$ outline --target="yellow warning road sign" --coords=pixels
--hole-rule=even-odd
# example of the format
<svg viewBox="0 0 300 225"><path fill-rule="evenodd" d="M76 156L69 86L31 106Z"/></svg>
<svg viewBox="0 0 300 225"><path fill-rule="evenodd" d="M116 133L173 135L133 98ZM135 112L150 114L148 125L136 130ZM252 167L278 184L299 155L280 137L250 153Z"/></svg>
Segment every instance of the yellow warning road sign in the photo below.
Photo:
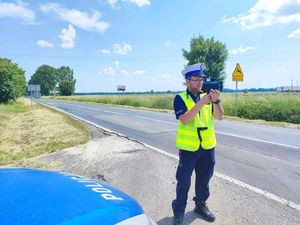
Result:
<svg viewBox="0 0 300 225"><path fill-rule="evenodd" d="M232 81L243 81L244 74L243 73L241 67L239 63L237 63L235 68L232 74Z"/></svg>

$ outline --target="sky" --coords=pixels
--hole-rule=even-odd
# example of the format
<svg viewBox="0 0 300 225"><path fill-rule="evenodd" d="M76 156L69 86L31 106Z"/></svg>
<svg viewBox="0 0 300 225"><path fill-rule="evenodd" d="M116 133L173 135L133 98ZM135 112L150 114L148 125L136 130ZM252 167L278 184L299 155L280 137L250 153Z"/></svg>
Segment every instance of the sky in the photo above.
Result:
<svg viewBox="0 0 300 225"><path fill-rule="evenodd" d="M160 91L177 91L184 90L182 71L187 63L182 54L182 49L190 51L190 42L192 38L202 35L206 38L212 38L225 44L229 53L225 69L226 79L223 87L236 89L236 82L231 79L237 62L241 66L244 76L244 81L238 83L238 88L273 88L281 86L300 86L300 0L177 0L72 0L67 1L23 0L16 1L0 0L0 57L8 58L25 70L26 79L29 80L39 66L45 64L58 68L62 66L68 66L73 69L76 80L76 92L117 92L117 85L125 85L127 92Z"/></svg>

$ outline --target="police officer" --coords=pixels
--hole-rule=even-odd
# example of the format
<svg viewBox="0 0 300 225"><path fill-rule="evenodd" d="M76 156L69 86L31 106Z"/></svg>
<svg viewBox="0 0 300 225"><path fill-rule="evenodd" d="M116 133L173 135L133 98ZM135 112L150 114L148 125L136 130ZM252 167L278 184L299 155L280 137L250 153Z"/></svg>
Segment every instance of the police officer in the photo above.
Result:
<svg viewBox="0 0 300 225"><path fill-rule="evenodd" d="M176 147L179 148L179 162L176 174L177 183L176 192L176 198L172 203L172 207L174 215L173 224L178 225L183 224L183 219L188 197L188 193L191 182L191 176L194 169L195 171L195 196L193 199L195 203L194 212L199 215L204 219L211 222L215 221L215 216L209 210L206 204L209 194L209 182L213 174L215 161L215 153L216 139L214 127L214 118L219 120L223 119L224 111L221 104L220 95L220 91L212 89L208 94L201 92L203 81L205 77L204 72L204 64L199 63L188 66L182 73L185 77L187 90L175 96L174 101L174 110L179 123L177 132Z"/></svg>

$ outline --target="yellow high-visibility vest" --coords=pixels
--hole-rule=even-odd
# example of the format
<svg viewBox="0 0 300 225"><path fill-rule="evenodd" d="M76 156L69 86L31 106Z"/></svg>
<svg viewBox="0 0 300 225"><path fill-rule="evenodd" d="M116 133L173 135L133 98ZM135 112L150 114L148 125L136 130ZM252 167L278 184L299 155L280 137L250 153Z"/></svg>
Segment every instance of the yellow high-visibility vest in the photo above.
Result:
<svg viewBox="0 0 300 225"><path fill-rule="evenodd" d="M183 150L192 151L197 151L201 145L202 149L208 150L214 148L216 145L216 139L214 127L214 120L212 110L212 103L203 106L200 111L195 117L195 118L186 125L179 120L176 142L176 147ZM186 106L188 111L194 107L195 103L192 98L192 97L188 95L187 91L180 93L179 95L183 100ZM204 93L200 95L201 99L206 93Z"/></svg>

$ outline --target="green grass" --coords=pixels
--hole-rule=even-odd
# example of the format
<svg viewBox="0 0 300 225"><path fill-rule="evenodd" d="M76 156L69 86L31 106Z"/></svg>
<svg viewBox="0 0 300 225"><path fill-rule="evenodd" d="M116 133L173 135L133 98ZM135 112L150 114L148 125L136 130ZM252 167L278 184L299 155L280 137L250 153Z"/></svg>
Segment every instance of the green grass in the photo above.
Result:
<svg viewBox="0 0 300 225"><path fill-rule="evenodd" d="M25 112L30 110L30 106L24 104L20 101L18 102L11 103L5 104L0 104L0 113L12 113Z"/></svg>
<svg viewBox="0 0 300 225"><path fill-rule="evenodd" d="M300 93L248 93L244 94L242 93L238 93L237 116L241 118L256 120L259 119L269 121L286 122L291 123L300 124ZM235 116L235 94L229 94L227 93L222 96L223 101L222 101L226 116Z"/></svg>
<svg viewBox="0 0 300 225"><path fill-rule="evenodd" d="M40 105L35 105L31 108L27 101L20 101L15 103L4 105L0 105L0 165L4 165L10 163L14 163L18 161L30 158L42 154L54 152L65 148L85 143L89 140L89 133L87 128L80 122L64 114Z"/></svg>

